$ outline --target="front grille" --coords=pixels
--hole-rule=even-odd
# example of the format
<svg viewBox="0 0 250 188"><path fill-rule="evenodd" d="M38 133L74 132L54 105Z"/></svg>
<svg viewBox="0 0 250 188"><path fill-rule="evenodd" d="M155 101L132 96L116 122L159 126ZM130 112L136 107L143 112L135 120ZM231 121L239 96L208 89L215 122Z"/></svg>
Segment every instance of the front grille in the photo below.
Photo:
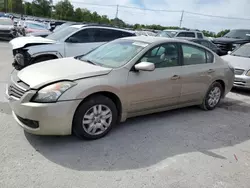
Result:
<svg viewBox="0 0 250 188"><path fill-rule="evenodd" d="M11 84L9 87L9 95L19 99L24 95L26 91L18 87L14 84Z"/></svg>
<svg viewBox="0 0 250 188"><path fill-rule="evenodd" d="M11 79L11 83L9 84L8 91L8 95L11 96L16 97L14 98L20 99L29 89L29 85L28 85L22 81L18 78L16 73L14 73L13 75L12 73Z"/></svg>
<svg viewBox="0 0 250 188"><path fill-rule="evenodd" d="M231 44L215 43L215 45L219 48L224 51L231 51L232 49L232 48Z"/></svg>
<svg viewBox="0 0 250 188"><path fill-rule="evenodd" d="M235 69L234 71L235 75L242 75L243 74L245 70L243 69Z"/></svg>

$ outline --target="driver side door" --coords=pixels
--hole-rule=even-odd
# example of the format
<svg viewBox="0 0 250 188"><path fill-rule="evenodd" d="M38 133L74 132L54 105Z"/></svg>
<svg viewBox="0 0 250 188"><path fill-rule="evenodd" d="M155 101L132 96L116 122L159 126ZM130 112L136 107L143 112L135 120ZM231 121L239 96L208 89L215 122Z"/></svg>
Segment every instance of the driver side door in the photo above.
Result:
<svg viewBox="0 0 250 188"><path fill-rule="evenodd" d="M171 107L177 104L179 100L181 91L181 84L179 75L181 71L179 51L178 45L174 43L167 43L154 47L147 52L137 63L144 62L150 62L155 64L155 71L139 71L131 70L128 75L128 86L126 89L129 102L129 107L128 114L137 114L143 112L152 110L155 111L161 111L160 109L167 106Z"/></svg>

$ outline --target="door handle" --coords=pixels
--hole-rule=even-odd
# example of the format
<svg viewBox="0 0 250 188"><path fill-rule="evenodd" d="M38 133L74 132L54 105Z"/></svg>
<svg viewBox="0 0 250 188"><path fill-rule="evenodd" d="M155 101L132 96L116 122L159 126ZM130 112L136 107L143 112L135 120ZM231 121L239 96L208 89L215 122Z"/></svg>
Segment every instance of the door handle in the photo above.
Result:
<svg viewBox="0 0 250 188"><path fill-rule="evenodd" d="M171 80L176 80L180 78L180 76L179 75L175 75L171 77Z"/></svg>
<svg viewBox="0 0 250 188"><path fill-rule="evenodd" d="M214 69L210 69L206 72L211 73L215 72L215 70Z"/></svg>

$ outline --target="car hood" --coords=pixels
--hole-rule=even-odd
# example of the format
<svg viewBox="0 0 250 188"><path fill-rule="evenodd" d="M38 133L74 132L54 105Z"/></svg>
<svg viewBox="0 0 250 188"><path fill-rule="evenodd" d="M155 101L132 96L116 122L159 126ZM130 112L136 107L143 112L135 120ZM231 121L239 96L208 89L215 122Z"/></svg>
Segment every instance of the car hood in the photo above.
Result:
<svg viewBox="0 0 250 188"><path fill-rule="evenodd" d="M0 25L0 30L10 30L14 28L14 26L12 25Z"/></svg>
<svg viewBox="0 0 250 188"><path fill-rule="evenodd" d="M228 38L224 37L219 37L221 38L217 38L213 39L213 42L216 43L226 43L224 44L233 43L240 43L248 41L243 39Z"/></svg>
<svg viewBox="0 0 250 188"><path fill-rule="evenodd" d="M241 57L237 56L228 55L224 56L221 56L221 58L230 63L234 68L248 70L250 69L250 58Z"/></svg>
<svg viewBox="0 0 250 188"><path fill-rule="evenodd" d="M63 80L73 80L91 77L97 76L104 75L108 74L112 69L99 66L93 65L89 63L78 60L72 57L70 58L65 58L47 61L31 65L21 70L18 74L19 79L26 83L27 84L33 89L37 89L47 84L58 81Z"/></svg>
<svg viewBox="0 0 250 188"><path fill-rule="evenodd" d="M40 44L51 44L56 42L56 41L48 39L41 37L36 37L30 36L32 37L19 37L11 40L10 43L12 46L13 50L15 49L22 48L29 44L35 44L33 45Z"/></svg>

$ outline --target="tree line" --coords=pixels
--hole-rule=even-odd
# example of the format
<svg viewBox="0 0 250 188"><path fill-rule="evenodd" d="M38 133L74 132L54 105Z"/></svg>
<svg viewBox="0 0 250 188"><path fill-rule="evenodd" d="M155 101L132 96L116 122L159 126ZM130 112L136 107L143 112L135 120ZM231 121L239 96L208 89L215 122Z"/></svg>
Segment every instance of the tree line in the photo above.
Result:
<svg viewBox="0 0 250 188"><path fill-rule="evenodd" d="M32 16L51 18L56 19L68 21L85 22L97 23L114 25L119 27L137 29L151 29L155 30L174 29L187 29L185 28L173 27L157 25L154 24L152 25L137 24L131 25L126 23L122 20L117 18L111 19L106 15L99 15L96 11L92 12L85 8L78 8L74 9L74 7L69 0L64 0L58 1L54 6L52 0L34 0L31 2L25 2L21 0L3 0L7 7L0 7L0 11L10 12ZM231 30L223 30L216 34L216 33L209 31L203 30L204 35L208 37L219 37L224 35Z"/></svg>

